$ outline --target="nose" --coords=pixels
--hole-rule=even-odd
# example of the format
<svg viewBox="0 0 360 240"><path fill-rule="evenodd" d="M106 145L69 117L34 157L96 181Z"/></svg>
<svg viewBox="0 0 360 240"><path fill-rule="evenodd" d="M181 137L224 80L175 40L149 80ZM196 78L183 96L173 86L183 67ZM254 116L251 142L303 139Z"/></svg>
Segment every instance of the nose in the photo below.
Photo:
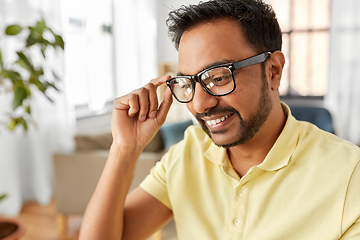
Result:
<svg viewBox="0 0 360 240"><path fill-rule="evenodd" d="M198 113L202 113L207 112L207 110L211 108L216 106L218 103L218 97L210 95L210 94L205 91L199 83L196 83L195 91L193 99L190 103L192 104L192 108Z"/></svg>

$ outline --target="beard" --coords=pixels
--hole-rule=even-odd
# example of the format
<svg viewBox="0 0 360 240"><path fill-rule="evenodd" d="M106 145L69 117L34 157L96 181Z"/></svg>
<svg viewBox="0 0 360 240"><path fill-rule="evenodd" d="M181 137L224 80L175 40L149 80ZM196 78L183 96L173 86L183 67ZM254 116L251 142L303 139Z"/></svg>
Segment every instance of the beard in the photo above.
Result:
<svg viewBox="0 0 360 240"><path fill-rule="evenodd" d="M225 114L229 115L232 114L236 114L240 121L240 132L238 132L237 136L235 141L225 144L218 144L213 140L216 145L224 148L228 148L243 144L247 142L253 138L267 119L272 109L272 103L268 88L268 83L264 72L262 79L262 83L261 94L258 105L256 111L248 120L244 120L240 113L232 107L223 107L217 106L208 110L206 113L197 113L195 117L198 121L203 129L212 140L212 134L223 134L231 129L210 132L204 120L200 119L205 116L210 116L216 114Z"/></svg>

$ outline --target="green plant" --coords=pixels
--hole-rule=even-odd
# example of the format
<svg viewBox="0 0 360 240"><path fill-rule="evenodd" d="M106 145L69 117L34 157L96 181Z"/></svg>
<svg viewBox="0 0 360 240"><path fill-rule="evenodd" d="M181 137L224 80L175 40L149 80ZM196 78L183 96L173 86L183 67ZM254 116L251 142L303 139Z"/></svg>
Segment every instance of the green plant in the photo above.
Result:
<svg viewBox="0 0 360 240"><path fill-rule="evenodd" d="M19 25L11 25L6 28L5 33L8 37L17 37L24 41L23 48L16 52L17 59L11 63L5 63L0 48L0 94L13 93L12 108L12 112L6 114L7 119L5 123L8 129L13 130L18 126L22 126L26 131L30 122L36 126L31 114L31 99L33 86L41 92L49 101L54 102L47 94L47 90L51 88L59 91L55 83L59 78L54 71L45 66L46 56L46 51L49 46L55 49L59 48L64 50L64 42L61 36L54 33L52 29L47 26L44 20L36 22L35 26L30 26L26 29ZM42 64L36 64L33 62L34 54L42 56L43 59ZM27 30L26 38L21 33Z"/></svg>
<svg viewBox="0 0 360 240"><path fill-rule="evenodd" d="M5 194L1 195L0 196L0 202L8 196Z"/></svg>

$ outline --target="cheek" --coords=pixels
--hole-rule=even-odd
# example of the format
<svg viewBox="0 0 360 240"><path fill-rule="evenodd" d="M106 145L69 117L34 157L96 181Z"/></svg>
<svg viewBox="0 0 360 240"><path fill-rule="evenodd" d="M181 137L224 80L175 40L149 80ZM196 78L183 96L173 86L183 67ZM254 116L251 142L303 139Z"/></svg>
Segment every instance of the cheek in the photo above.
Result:
<svg viewBox="0 0 360 240"><path fill-rule="evenodd" d="M236 88L235 92L237 92L237 95L242 97L243 100L245 100L249 101L253 103L256 103L260 96L262 92L263 82L263 77L261 68L259 68L258 71L247 71L243 73L241 73L237 75Z"/></svg>
<svg viewBox="0 0 360 240"><path fill-rule="evenodd" d="M236 109L244 119L247 119L252 116L257 109L258 109L258 105L261 97L261 90L262 86L261 81L262 80L258 81L260 83L255 82L255 79L251 79L254 81L252 82L248 82L244 83L244 82L237 84L236 89L232 94L230 94L226 100L226 105L230 105Z"/></svg>
<svg viewBox="0 0 360 240"><path fill-rule="evenodd" d="M235 91L230 95L229 96L232 100L228 100L237 106L236 108L234 105L235 109L240 106L241 108L254 106L258 99L260 89L259 87L259 90L255 84L246 84L240 83L242 84L237 84Z"/></svg>
<svg viewBox="0 0 360 240"><path fill-rule="evenodd" d="M196 113L194 110L192 102L188 102L190 103L186 103L186 105L187 109L193 114L191 115L194 115L195 117Z"/></svg>

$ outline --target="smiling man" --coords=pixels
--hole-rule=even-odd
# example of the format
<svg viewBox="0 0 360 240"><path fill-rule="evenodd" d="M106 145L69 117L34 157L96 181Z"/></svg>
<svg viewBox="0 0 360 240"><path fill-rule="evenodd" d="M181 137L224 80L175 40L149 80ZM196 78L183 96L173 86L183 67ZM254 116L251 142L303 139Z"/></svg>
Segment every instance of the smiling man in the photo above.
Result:
<svg viewBox="0 0 360 240"><path fill-rule="evenodd" d="M268 119L275 117L280 124L270 128L281 128L285 120L276 90L280 82L281 71L284 63L283 55L279 52L274 52L281 49L273 49L273 56L269 51L257 55L259 51L249 47L238 24L232 19L224 19L215 19L211 22L202 24L195 28L184 33L180 41L179 56L180 71L189 73L186 75L195 75L205 67L212 66L210 70L201 73L198 77L200 82L204 79L214 78L214 86L204 84L192 87L196 90L192 95L192 100L187 104L188 108L201 124L204 129L217 145L228 147L234 146L248 142ZM259 61L251 62L256 64L236 69L232 64L244 62L253 57L258 57ZM264 66L259 63L267 61L268 69L277 73L273 77L269 84ZM217 78L223 74L228 78L218 83ZM271 114L274 105L279 109ZM271 97L270 84L275 96ZM224 97L213 97L214 93ZM224 67L214 68L219 65ZM226 85L222 84L226 81ZM239 112L243 113L243 117Z"/></svg>
<svg viewBox="0 0 360 240"><path fill-rule="evenodd" d="M280 101L278 91L285 60L281 50L281 31L272 8L260 0L216 0L183 7L171 12L168 20L169 32L179 52L179 72L177 76L166 76L155 79L145 86L114 101L112 124L113 141L106 166L84 217L80 239L145 239L174 218L179 239L244 239L249 240L308 239L357 239L360 235L360 151L358 147L321 130L309 123L297 121L291 114L290 109ZM151 171L140 187L127 195L137 158L164 122L172 101L171 93L179 102L184 103L202 127L192 126L186 130L184 140L174 146ZM165 82L168 86L163 101L158 107L156 88Z"/></svg>

